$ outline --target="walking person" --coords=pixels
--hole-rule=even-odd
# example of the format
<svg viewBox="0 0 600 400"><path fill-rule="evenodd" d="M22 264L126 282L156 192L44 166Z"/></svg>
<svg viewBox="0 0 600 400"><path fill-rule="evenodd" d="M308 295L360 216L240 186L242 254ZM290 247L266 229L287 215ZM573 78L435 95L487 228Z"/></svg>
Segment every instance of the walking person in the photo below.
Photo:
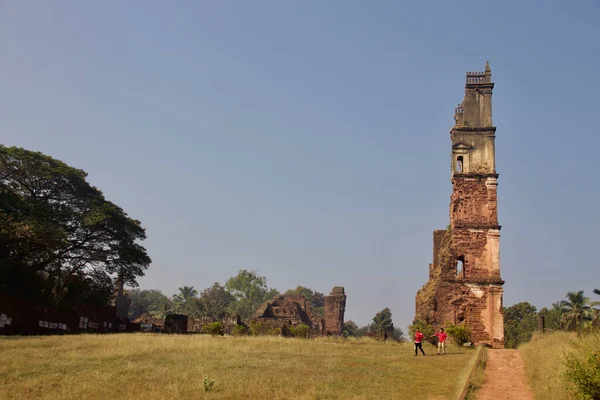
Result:
<svg viewBox="0 0 600 400"><path fill-rule="evenodd" d="M443 351L443 355L446 355L446 348L445 344L447 339L447 335L444 331L444 328L440 328L440 332L435 334L435 335L438 339L438 349L437 354L440 355L442 350Z"/></svg>
<svg viewBox="0 0 600 400"><path fill-rule="evenodd" d="M419 348L424 357L425 355L422 346L423 333L421 332L419 328L417 328L414 337L414 344L415 356L417 356L418 352Z"/></svg>

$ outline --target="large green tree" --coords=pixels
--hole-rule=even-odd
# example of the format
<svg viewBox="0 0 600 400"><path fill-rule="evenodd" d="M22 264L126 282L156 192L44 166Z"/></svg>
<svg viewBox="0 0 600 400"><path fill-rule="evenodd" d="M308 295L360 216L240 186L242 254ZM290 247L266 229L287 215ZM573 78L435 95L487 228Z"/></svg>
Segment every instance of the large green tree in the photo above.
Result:
<svg viewBox="0 0 600 400"><path fill-rule="evenodd" d="M566 296L567 300L560 301L562 309L565 326L567 329L580 332L592 318L592 307L591 309L589 298L584 296L584 291L582 290L575 292L569 292Z"/></svg>
<svg viewBox="0 0 600 400"><path fill-rule="evenodd" d="M372 322L371 327L371 331L377 334L382 336L387 335L392 335L394 331L394 328L392 320L392 314L390 309L386 307L375 315Z"/></svg>
<svg viewBox="0 0 600 400"><path fill-rule="evenodd" d="M287 295L303 295L306 299L311 305L312 310L313 314L317 317L323 317L324 315L325 298L324 294L313 290L309 288L298 285L295 289L289 289L284 293Z"/></svg>
<svg viewBox="0 0 600 400"><path fill-rule="evenodd" d="M196 316L200 314L199 299L197 298L198 292L193 286L184 286L179 288L178 287L179 293L173 296L174 312L181 314L192 316Z"/></svg>
<svg viewBox="0 0 600 400"><path fill-rule="evenodd" d="M212 286L206 289L201 293L198 301L201 315L216 319L222 319L227 313L230 306L235 300L234 296L216 281Z"/></svg>
<svg viewBox="0 0 600 400"><path fill-rule="evenodd" d="M552 308L548 309L545 307L538 312L538 316L543 316L544 318L545 329L549 331L557 331L563 329L563 318L562 311L560 307L557 308L553 306Z"/></svg>
<svg viewBox="0 0 600 400"><path fill-rule="evenodd" d="M349 336L358 337L359 328L357 324L353 321L352 320L348 320L343 323L343 327L342 332L343 330L343 335L347 337Z"/></svg>
<svg viewBox="0 0 600 400"><path fill-rule="evenodd" d="M56 305L87 300L89 290L97 293L95 301L108 302L111 284L119 275L125 284L137 287L137 278L143 275L151 261L144 248L138 243L146 237L140 222L129 217L120 207L105 199L101 191L86 182L87 173L41 153L14 147L0 146L0 292L21 296L26 292L28 297L37 301L50 301Z"/></svg>
<svg viewBox="0 0 600 400"><path fill-rule="evenodd" d="M260 276L254 271L240 270L237 275L228 279L225 284L225 288L235 297L236 301L231 304L230 311L235 312L243 319L250 318L256 309L265 301L272 298L278 294L277 290L268 287L266 278Z"/></svg>
<svg viewBox="0 0 600 400"><path fill-rule="evenodd" d="M396 327L395 326L392 334L392 338L397 341L401 341L405 340L404 335L404 333L401 328Z"/></svg>
<svg viewBox="0 0 600 400"><path fill-rule="evenodd" d="M533 334L537 329L537 312L536 307L527 302L522 302L503 309L504 319L504 324L505 334L504 338L506 348L516 348L519 344L530 341Z"/></svg>
<svg viewBox="0 0 600 400"><path fill-rule="evenodd" d="M131 300L131 303L129 309L129 316L130 320L134 320L144 314L160 318L164 318L168 313L172 311L173 305L171 300L159 290L154 289L148 290L130 289L126 291Z"/></svg>

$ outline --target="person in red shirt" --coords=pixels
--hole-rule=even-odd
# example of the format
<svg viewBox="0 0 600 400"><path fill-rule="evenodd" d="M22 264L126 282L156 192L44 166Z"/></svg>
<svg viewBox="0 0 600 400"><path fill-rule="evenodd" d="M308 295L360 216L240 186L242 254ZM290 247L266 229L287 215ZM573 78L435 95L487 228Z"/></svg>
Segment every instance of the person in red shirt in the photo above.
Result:
<svg viewBox="0 0 600 400"><path fill-rule="evenodd" d="M424 357L425 355L422 346L423 333L421 332L419 328L417 328L414 337L414 342L415 356L417 356L418 352L417 350L420 349Z"/></svg>
<svg viewBox="0 0 600 400"><path fill-rule="evenodd" d="M440 355L442 350L444 355L446 355L446 349L445 342L446 344L447 335L444 331L444 328L440 328L440 332L435 334L435 335L438 339L438 350L437 354Z"/></svg>

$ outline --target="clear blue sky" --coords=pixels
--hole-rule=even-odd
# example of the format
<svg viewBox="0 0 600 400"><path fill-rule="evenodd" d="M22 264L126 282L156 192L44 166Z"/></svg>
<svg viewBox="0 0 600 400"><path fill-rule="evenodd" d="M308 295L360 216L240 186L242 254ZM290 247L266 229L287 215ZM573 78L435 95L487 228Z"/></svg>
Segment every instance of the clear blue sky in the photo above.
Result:
<svg viewBox="0 0 600 400"><path fill-rule="evenodd" d="M489 59L496 85L493 104L499 178L499 216L501 225L501 275L506 280L504 305L528 301L541 308L563 298L566 291L600 288L598 241L600 191L598 173L599 127L600 5L599 1L504 1L494 4L472 1L117 1L15 1L0 2L0 143L41 151L89 173L89 181L145 225L152 265L140 282L142 288L159 288L169 295L185 284L201 289L225 280L241 269L256 270L281 292L299 284L327 293L336 285L345 286L348 297L346 318L365 325L382 308L391 307L395 323L404 329L414 316L414 294L426 282L432 255L432 230L447 227L450 191L450 130L455 105L463 99L465 71L482 70Z"/></svg>

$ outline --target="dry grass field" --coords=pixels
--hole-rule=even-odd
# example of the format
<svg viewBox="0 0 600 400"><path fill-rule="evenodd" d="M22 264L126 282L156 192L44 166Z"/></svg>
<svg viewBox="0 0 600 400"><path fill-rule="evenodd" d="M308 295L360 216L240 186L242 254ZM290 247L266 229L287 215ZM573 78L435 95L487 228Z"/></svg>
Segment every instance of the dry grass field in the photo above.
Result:
<svg viewBox="0 0 600 400"><path fill-rule="evenodd" d="M578 337L575 333L567 332L556 332L536 336L529 342L519 347L524 360L527 374L537 399L550 400L565 400L577 398L574 387L567 379L565 373L567 369L565 363L567 359L585 360L586 356L592 353L600 354L600 333L592 333Z"/></svg>
<svg viewBox="0 0 600 400"><path fill-rule="evenodd" d="M453 399L459 394L475 361L476 351L450 346L447 356L436 356L434 346L424 345L427 357L415 357L410 343L382 343L367 339L361 341L326 338L309 340L272 337L216 337L192 335L114 334L34 337L0 337L0 399L7 399L314 399ZM202 381L206 375L215 381L212 390L205 392Z"/></svg>

